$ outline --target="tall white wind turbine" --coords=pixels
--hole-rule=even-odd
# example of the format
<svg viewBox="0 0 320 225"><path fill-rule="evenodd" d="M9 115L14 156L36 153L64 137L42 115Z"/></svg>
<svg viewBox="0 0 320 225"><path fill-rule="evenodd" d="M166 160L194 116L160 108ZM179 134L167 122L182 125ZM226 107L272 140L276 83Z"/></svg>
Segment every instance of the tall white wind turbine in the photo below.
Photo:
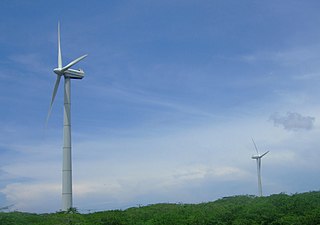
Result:
<svg viewBox="0 0 320 225"><path fill-rule="evenodd" d="M84 76L84 71L80 69L76 70L70 68L74 65L86 57L88 55L84 55L74 60L65 66L63 66L62 62L62 58L60 40L60 25L58 22L58 67L53 70L56 75L57 75L49 110L48 114L48 118L49 118L52 108L53 103L58 89L61 77L64 77L64 116L63 139L63 148L62 183L62 210L67 211L73 207L72 198L72 169L71 146L71 115L70 111L71 107L71 98L70 83L71 79L82 79Z"/></svg>
<svg viewBox="0 0 320 225"><path fill-rule="evenodd" d="M269 152L269 151L266 152L261 155L260 154L256 145L253 139L252 137L252 140L256 151L257 153L257 155L254 155L253 154L252 159L255 159L257 163L257 167L258 183L258 194L261 198L262 195L262 191L261 176L261 158Z"/></svg>

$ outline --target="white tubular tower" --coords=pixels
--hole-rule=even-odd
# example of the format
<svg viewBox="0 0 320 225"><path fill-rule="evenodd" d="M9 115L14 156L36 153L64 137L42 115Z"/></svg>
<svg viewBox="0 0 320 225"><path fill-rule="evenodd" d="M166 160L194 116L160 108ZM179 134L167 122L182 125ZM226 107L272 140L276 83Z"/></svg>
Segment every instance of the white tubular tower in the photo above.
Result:
<svg viewBox="0 0 320 225"><path fill-rule="evenodd" d="M64 142L63 149L63 154L62 177L62 210L64 211L68 211L73 206L72 201L72 169L71 142L71 92L70 88L71 84L70 79L71 78L65 77L64 94L64 118L63 141Z"/></svg>

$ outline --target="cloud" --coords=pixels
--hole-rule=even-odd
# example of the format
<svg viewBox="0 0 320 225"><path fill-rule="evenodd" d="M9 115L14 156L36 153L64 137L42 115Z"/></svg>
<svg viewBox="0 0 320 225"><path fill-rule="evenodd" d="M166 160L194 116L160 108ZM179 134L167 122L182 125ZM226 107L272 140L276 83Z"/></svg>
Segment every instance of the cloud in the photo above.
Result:
<svg viewBox="0 0 320 225"><path fill-rule="evenodd" d="M28 53L26 54L17 54L9 56L9 59L14 63L21 66L26 70L27 70L38 73L48 73L48 68L50 68L49 66L44 64L43 61L43 56L37 53Z"/></svg>
<svg viewBox="0 0 320 225"><path fill-rule="evenodd" d="M278 113L275 113L270 116L270 120L273 121L274 125L277 126L283 126L283 128L290 131L290 130L294 131L303 130L309 130L313 129L315 120L315 117L306 116L302 116L301 114L293 112L287 112L287 114L283 116Z"/></svg>
<svg viewBox="0 0 320 225"><path fill-rule="evenodd" d="M58 196L60 191L60 183L27 183L13 183L6 185L6 187L0 190L1 193L5 195L8 202L14 204L15 209L25 211L25 210L46 212L53 208L58 209L59 201L60 200L54 197Z"/></svg>
<svg viewBox="0 0 320 225"><path fill-rule="evenodd" d="M318 59L318 55L315 53L318 51L312 51L315 49L319 49L320 45L311 45L309 46L297 47L293 48L289 48L281 50L273 51L256 52L251 54L246 54L241 56L240 59L241 60L248 63L255 63L259 61L269 61L276 62L282 65L293 65L297 63L301 63L311 61L315 61Z"/></svg>
<svg viewBox="0 0 320 225"><path fill-rule="evenodd" d="M84 138L75 138L73 157L74 206L83 211L89 210L96 211L111 209L123 209L141 204L143 205L162 202L176 202L193 203L210 201L225 196L241 194L256 194L256 164L250 157L254 150L249 135L254 134L258 144L262 146L267 145L271 152L263 162L263 177L265 194L275 193L283 191L290 192L313 189L319 186L317 182L309 184L308 189L299 189L299 180L292 181L296 174L291 172L292 165L308 172L319 171L318 157L313 149L318 149L318 143L315 137L319 136L319 130L315 129L309 132L299 133L289 133L273 127L272 123L265 121L266 115L258 117L237 118L218 123L216 121L206 124L180 128L175 130L145 134L136 129L127 131L126 135L104 135L108 132L102 132L101 136L89 134ZM7 173L15 176L13 180L3 183L0 189L0 193L5 201L2 205L15 204L14 209L31 212L52 212L60 209L61 193L61 147L50 143L27 141L22 141L18 144L11 144L9 149L13 149L17 152L14 161L10 161L1 169ZM277 171L283 171L279 176Z"/></svg>

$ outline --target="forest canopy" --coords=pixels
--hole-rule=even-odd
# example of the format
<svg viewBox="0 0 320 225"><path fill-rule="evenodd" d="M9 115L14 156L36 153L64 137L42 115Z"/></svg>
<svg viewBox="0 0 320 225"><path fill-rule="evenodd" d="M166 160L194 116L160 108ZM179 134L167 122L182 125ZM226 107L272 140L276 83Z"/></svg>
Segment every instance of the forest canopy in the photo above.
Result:
<svg viewBox="0 0 320 225"><path fill-rule="evenodd" d="M115 210L83 214L78 213L76 209L72 210L68 213L64 212L59 212L48 214L37 214L17 212L0 212L0 225L24 225L28 224L39 225L68 224L87 225L91 224L100 225L180 225L186 225L243 224L253 225L258 224L278 224L289 225L300 224L309 225L320 224L320 191L311 192L289 195L282 193L264 197L248 196L250 195L226 197L212 202L196 204L174 204L164 203L138 207L129 208L125 210Z"/></svg>

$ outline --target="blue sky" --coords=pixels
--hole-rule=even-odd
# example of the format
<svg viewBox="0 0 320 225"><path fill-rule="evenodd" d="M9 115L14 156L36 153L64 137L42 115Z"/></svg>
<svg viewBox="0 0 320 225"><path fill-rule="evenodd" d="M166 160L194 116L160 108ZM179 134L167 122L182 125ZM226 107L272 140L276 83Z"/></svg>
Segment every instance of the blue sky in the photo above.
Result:
<svg viewBox="0 0 320 225"><path fill-rule="evenodd" d="M255 153L251 138L255 139L260 151L271 151L262 160L263 191L265 195L283 192L292 193L319 190L320 106L319 98L320 70L320 18L318 1L230 1L226 0L202 1L76 1L33 1L5 0L0 2L0 117L0 207L13 204L12 209L33 212L54 212L61 208L61 181L63 98L62 87L59 90L47 128L45 124L55 80L53 69L57 64L57 22L61 23L62 56L64 65L87 52L88 57L76 65L86 72L84 80L72 80L72 121L74 206L85 212L89 210L124 209L128 207L163 202L197 203L211 201L225 196L257 193L256 162L250 158Z"/></svg>

